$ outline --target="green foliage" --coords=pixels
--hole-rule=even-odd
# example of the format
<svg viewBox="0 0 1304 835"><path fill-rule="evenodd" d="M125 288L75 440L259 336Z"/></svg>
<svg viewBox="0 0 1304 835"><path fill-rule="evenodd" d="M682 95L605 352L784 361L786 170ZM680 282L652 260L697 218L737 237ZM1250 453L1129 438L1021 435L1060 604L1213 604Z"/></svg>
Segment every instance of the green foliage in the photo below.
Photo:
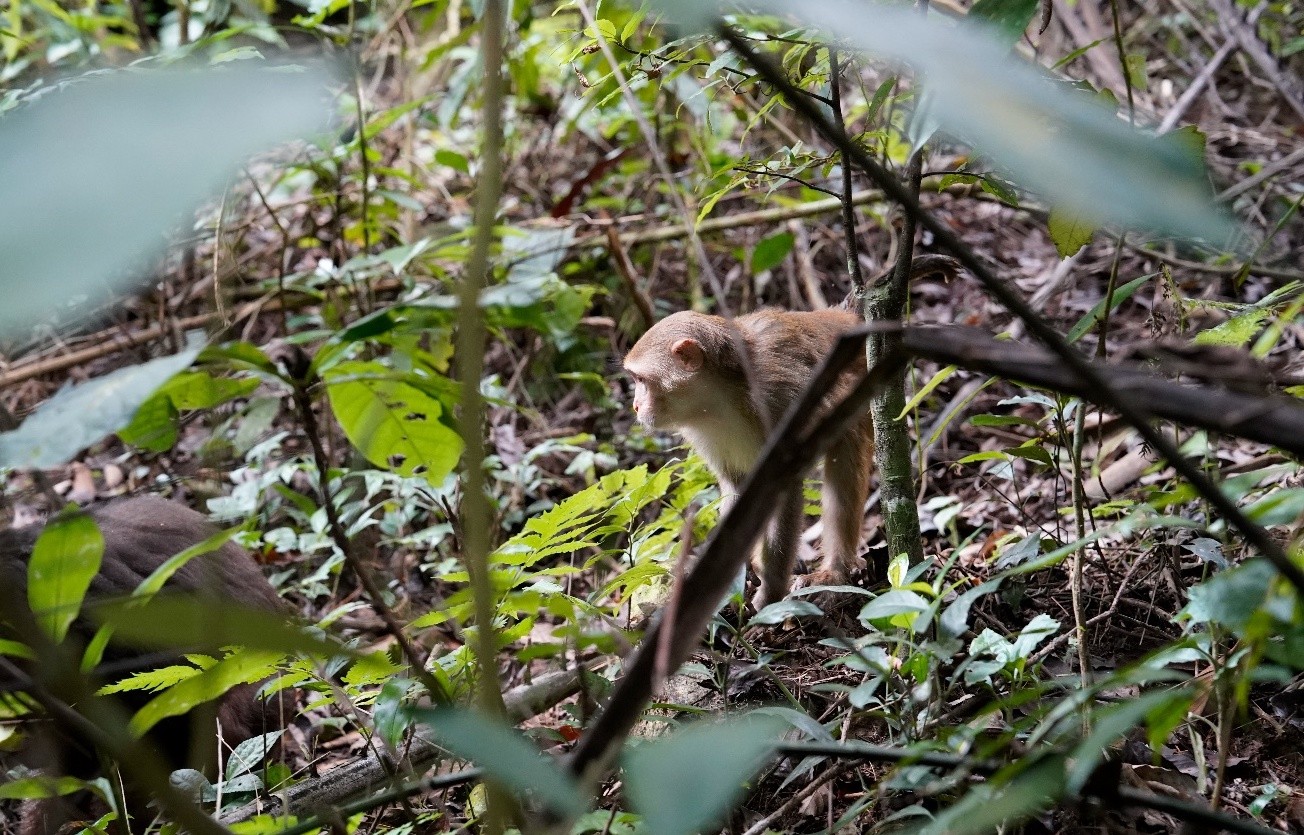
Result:
<svg viewBox="0 0 1304 835"><path fill-rule="evenodd" d="M528 794L554 811L576 816L586 810L587 804L579 789L569 777L515 730L467 710L410 708L407 715L413 720L430 729L439 744L461 757L475 762L484 768L489 777L521 795Z"/></svg>
<svg viewBox="0 0 1304 835"><path fill-rule="evenodd" d="M624 755L623 765L631 801L642 814L650 832L660 835L687 835L717 826L724 815L742 794L746 783L772 754L775 743L787 724L772 716L746 716L723 722L700 722L674 730L665 736L633 745Z"/></svg>
<svg viewBox="0 0 1304 835"><path fill-rule="evenodd" d="M84 597L99 569L104 548L104 541L94 520L87 515L75 512L66 512L49 523L37 540L27 567L27 591L28 603L44 631L57 642L62 641L81 609Z"/></svg>
<svg viewBox="0 0 1304 835"><path fill-rule="evenodd" d="M66 462L86 447L135 420L132 415L142 409L150 410L150 395L176 373L189 366L200 351L195 347L179 354L116 370L92 381L64 389L41 405L18 429L0 434L0 467L31 467L52 466ZM154 422L149 418L142 418L142 422Z"/></svg>

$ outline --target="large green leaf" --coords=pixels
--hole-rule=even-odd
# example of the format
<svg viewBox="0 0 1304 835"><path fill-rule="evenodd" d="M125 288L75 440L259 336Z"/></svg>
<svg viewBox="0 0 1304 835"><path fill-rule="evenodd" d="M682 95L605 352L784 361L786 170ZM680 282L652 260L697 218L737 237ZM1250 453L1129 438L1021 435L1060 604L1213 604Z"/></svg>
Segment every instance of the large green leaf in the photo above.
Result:
<svg viewBox="0 0 1304 835"><path fill-rule="evenodd" d="M420 475L437 485L451 472L461 454L462 442L459 434L445 422L449 411L445 403L399 377L392 369L375 362L349 361L334 366L327 377L327 389L334 414L351 442L373 464L405 476Z"/></svg>
<svg viewBox="0 0 1304 835"><path fill-rule="evenodd" d="M704 830L719 822L741 795L747 782L765 762L788 723L776 716L748 716L721 722L702 722L679 729L664 737L639 744L624 754L625 790L636 809L642 813L650 831L656 835L685 835Z"/></svg>
<svg viewBox="0 0 1304 835"><path fill-rule="evenodd" d="M437 742L456 755L480 765L492 779L518 793L529 793L556 811L577 816L586 810L587 805L577 786L558 763L546 757L518 732L499 721L495 721L468 710L452 709L411 708L406 711L411 718L431 729Z"/></svg>
<svg viewBox="0 0 1304 835"><path fill-rule="evenodd" d="M149 271L131 269L165 246L167 229L188 222L187 214L224 184L246 158L279 142L321 128L330 105L325 88L326 72L227 67L205 71L123 70L74 81L0 118L0 180L5 186L5 199L0 202L0 269L0 333L28 327L76 297L98 296L148 275Z"/></svg>
<svg viewBox="0 0 1304 835"><path fill-rule="evenodd" d="M93 578L98 573L104 549L103 538L94 520L84 513L69 513L55 518L46 527L36 541L28 566L28 602L40 625L57 641L62 641L81 608L82 602Z"/></svg>
<svg viewBox="0 0 1304 835"><path fill-rule="evenodd" d="M64 463L86 447L127 425L140 407L171 376L190 365L201 348L197 346L178 354L120 369L90 381L61 390L35 410L18 429L0 434L0 467L25 468L53 467Z"/></svg>
<svg viewBox="0 0 1304 835"><path fill-rule="evenodd" d="M145 602L138 599L98 603L87 608L91 617L113 629L116 638L133 645L194 650L213 650L230 645L240 645L253 649L273 651L282 655L299 652L321 656L353 655L348 649L319 633L310 632L289 621L284 614L249 607L234 601L191 595L161 593Z"/></svg>

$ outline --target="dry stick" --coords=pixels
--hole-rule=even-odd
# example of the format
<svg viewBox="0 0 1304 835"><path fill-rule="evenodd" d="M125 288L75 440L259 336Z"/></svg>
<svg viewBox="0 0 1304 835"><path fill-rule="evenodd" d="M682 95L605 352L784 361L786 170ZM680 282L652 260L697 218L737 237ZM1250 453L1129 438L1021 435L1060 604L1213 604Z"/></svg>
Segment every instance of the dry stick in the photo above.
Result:
<svg viewBox="0 0 1304 835"><path fill-rule="evenodd" d="M606 231L609 252L617 271L642 319L644 329L650 329L656 321L656 317L652 300L639 284L637 272L622 243L619 232L615 226L610 226Z"/></svg>
<svg viewBox="0 0 1304 835"><path fill-rule="evenodd" d="M1156 129L1156 134L1162 135L1172 130L1194 101L1199 96L1218 69L1236 47L1235 38L1229 38L1210 58L1165 116Z"/></svg>
<svg viewBox="0 0 1304 835"><path fill-rule="evenodd" d="M757 463L740 490L736 501L709 538L702 555L685 580L676 618L669 624L662 616L649 628L625 666L625 674L616 684L607 705L578 741L568 766L572 773L591 786L597 782L652 695L661 629L669 629L672 636L667 667L673 670L685 660L749 554L772 510L779 488L791 475L803 472L840 437L864 409L871 395L902 367L902 356L892 354L865 375L853 390L813 428L803 428L808 415L815 414L822 399L838 376L863 353L864 337L877 328L870 325L845 334L770 437Z"/></svg>
<svg viewBox="0 0 1304 835"><path fill-rule="evenodd" d="M1111 390L1123 394L1156 417L1268 444L1304 457L1304 404L1292 397L1247 394L1214 387L1176 383L1150 371L1146 366L1130 363L1108 364L1092 363L1093 373L1107 380ZM987 331L953 326L914 326L904 328L903 347L910 355L1056 390L1112 409L1113 404L1088 383L1070 365L1041 347L995 340Z"/></svg>
<svg viewBox="0 0 1304 835"><path fill-rule="evenodd" d="M1159 455L1167 459L1172 467L1300 592L1304 595L1304 572L1260 526L1253 522L1195 465L1182 455L1175 445L1150 424L1150 415L1132 399L1114 390L1100 373L1026 303L1018 293L993 273L958 237L949 227L924 210L918 201L885 169L860 148L798 91L769 59L756 53L744 39L730 28L722 26L719 30L722 37L768 81L783 93L790 106L800 113L828 140L838 145L889 196L899 203L933 234L938 243L964 265L1000 303L1025 322L1031 334L1056 353L1094 394L1093 398L1117 411Z"/></svg>
<svg viewBox="0 0 1304 835"><path fill-rule="evenodd" d="M769 828L772 823L797 808L824 786L848 770L849 766L842 764L836 764L825 769L822 773L801 789L795 793L775 810L761 819L744 831L742 835L763 835Z"/></svg>
<svg viewBox="0 0 1304 835"><path fill-rule="evenodd" d="M1258 37L1253 25L1243 19L1230 0L1209 0L1209 4L1218 15L1220 25L1238 41L1242 49L1269 78L1287 104L1300 118L1304 120L1304 94L1297 80L1283 73L1275 60Z"/></svg>
<svg viewBox="0 0 1304 835"><path fill-rule="evenodd" d="M1283 158L1267 165L1253 175L1238 182L1216 195L1215 202L1226 202L1304 160L1304 148L1300 148ZM1301 273L1296 272L1277 276L1297 279L1301 277ZM1229 270L1236 271L1234 266Z"/></svg>
<svg viewBox="0 0 1304 835"><path fill-rule="evenodd" d="M426 669L424 656L405 633L397 618L384 600L381 589L358 554L340 519L329 483L330 462L325 450L313 411L311 398L306 383L296 377L291 382L294 402L312 450L318 474L318 486L332 539L367 595L373 608L385 624L386 630L397 643L412 670L435 701L446 704L451 702L451 696L439 681Z"/></svg>

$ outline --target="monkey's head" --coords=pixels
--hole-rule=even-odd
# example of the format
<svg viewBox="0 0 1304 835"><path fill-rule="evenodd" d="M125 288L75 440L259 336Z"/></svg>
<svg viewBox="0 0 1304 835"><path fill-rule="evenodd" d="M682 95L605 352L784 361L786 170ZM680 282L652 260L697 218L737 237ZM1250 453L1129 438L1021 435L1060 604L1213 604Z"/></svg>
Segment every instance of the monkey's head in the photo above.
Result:
<svg viewBox="0 0 1304 835"><path fill-rule="evenodd" d="M720 386L721 358L732 355L733 349L725 321L719 317L688 311L672 314L648 330L625 357L623 365L635 385L633 407L640 422L650 428L660 429L692 427L711 414L713 407L718 407L722 393Z"/></svg>

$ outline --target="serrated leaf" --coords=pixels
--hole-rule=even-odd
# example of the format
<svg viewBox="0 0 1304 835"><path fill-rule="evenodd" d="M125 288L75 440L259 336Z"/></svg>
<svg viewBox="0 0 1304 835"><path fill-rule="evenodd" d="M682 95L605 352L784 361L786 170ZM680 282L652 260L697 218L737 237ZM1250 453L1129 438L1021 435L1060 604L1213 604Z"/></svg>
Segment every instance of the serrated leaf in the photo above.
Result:
<svg viewBox="0 0 1304 835"><path fill-rule="evenodd" d="M29 605L39 624L56 642L61 642L80 611L86 593L99 570L104 549L104 540L94 520L86 513L63 513L48 524L37 539L27 566L27 596Z"/></svg>
<svg viewBox="0 0 1304 835"><path fill-rule="evenodd" d="M281 652L254 651L245 649L234 653L211 666L167 689L144 706L133 716L129 724L130 731L137 736L143 735L163 719L187 713L199 705L218 698L237 685L256 682L272 674L283 657Z"/></svg>
<svg viewBox="0 0 1304 835"><path fill-rule="evenodd" d="M184 665L170 665L133 674L112 684L106 685L98 691L100 695L109 695L119 693L140 691L157 692L177 684L202 672L199 667Z"/></svg>

